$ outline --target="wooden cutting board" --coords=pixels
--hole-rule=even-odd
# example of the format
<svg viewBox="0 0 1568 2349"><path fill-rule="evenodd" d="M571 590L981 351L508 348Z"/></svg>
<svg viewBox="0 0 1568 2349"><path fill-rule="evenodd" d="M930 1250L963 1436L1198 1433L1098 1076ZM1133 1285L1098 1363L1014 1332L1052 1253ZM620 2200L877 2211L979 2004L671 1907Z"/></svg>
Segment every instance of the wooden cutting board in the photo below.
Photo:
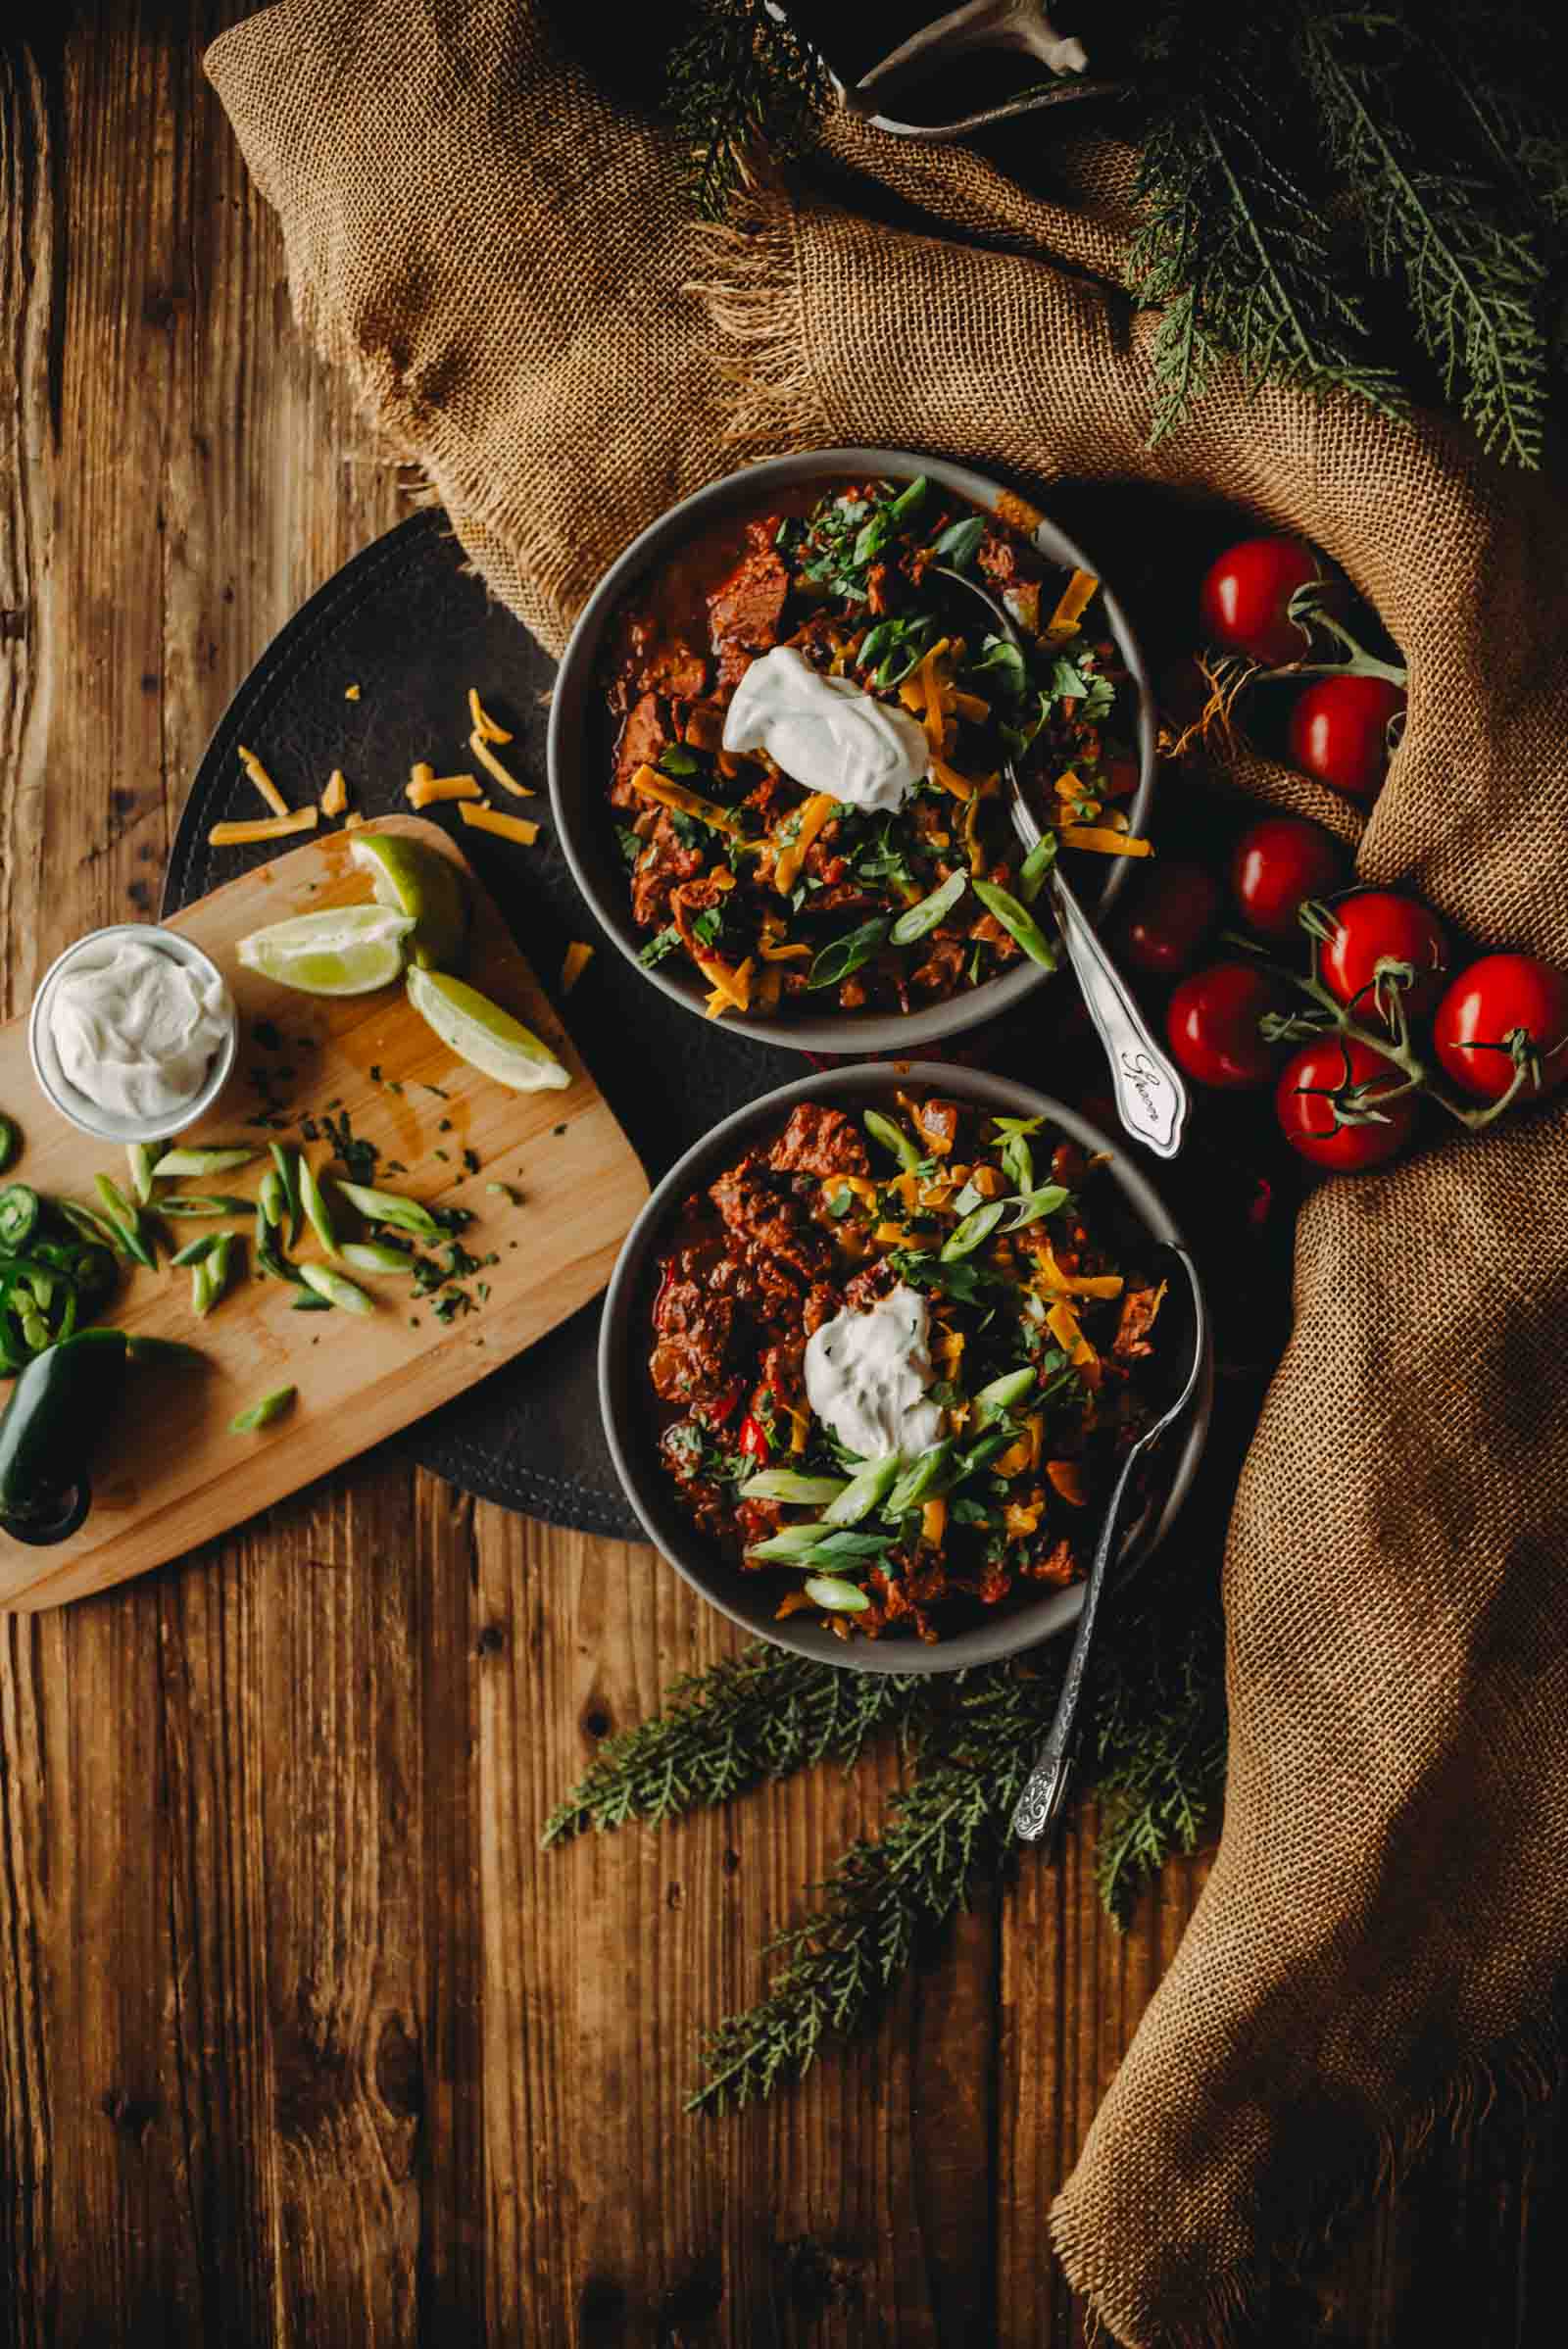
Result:
<svg viewBox="0 0 1568 2349"><path fill-rule="evenodd" d="M463 1285L489 1284L483 1304L444 1324L405 1279L365 1279L378 1301L374 1316L292 1311L298 1290L246 1268L205 1322L191 1315L187 1271L129 1269L101 1320L199 1345L210 1359L204 1371L128 1372L121 1415L93 1448L91 1512L77 1534L50 1548L27 1547L0 1532L0 1608L43 1608L109 1586L207 1542L442 1403L518 1353L601 1291L649 1187L641 1166L490 899L444 831L416 817L384 817L368 828L418 837L463 867L474 902L468 978L547 1040L573 1073L570 1088L523 1095L507 1090L456 1058L413 1008L401 987L335 1002L296 994L239 966L232 949L245 934L286 916L369 897L369 878L350 861L351 834L337 831L259 866L173 917L169 925L201 945L228 977L243 1028L235 1074L216 1111L180 1142L297 1141L299 1115L338 1115L409 1171L381 1179L420 1199L473 1210L461 1242L472 1254L499 1259ZM49 1105L32 1076L23 1018L0 1029L0 1104L24 1129L24 1153L5 1178L93 1204L97 1170L125 1186L123 1152L74 1130ZM263 1434L231 1436L228 1421L267 1391L292 1382L300 1391L292 1413ZM177 1187L253 1196L267 1159L230 1176ZM276 1130L250 1123L265 1107L255 1071L292 1121ZM173 1247L224 1223L169 1222ZM485 1189L505 1181L520 1196L515 1206ZM307 1224L297 1254L320 1253ZM311 1147L319 1171L331 1147L324 1139Z"/></svg>

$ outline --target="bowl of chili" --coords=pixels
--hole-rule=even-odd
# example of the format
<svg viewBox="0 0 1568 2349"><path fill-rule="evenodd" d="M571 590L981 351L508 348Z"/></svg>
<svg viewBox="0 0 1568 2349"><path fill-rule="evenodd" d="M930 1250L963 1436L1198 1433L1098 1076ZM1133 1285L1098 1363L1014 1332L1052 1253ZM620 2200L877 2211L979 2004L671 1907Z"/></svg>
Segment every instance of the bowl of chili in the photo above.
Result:
<svg viewBox="0 0 1568 2349"><path fill-rule="evenodd" d="M1070 1106L998 1075L943 1064L898 1061L840 1067L773 1091L721 1123L663 1177L628 1236L604 1300L599 1366L602 1414L615 1469L650 1541L693 1587L744 1628L803 1654L872 1671L952 1671L1024 1650L1071 1624L1118 1448L1154 1415L1139 1392L1160 1301L1152 1277L1139 1286L1140 1262L1181 1238L1157 1192L1107 1137ZM807 1403L804 1353L833 1313L906 1295L920 1291L927 1397L942 1414L898 1467L850 1454ZM1205 1326L1198 1400L1158 1457L1123 1560L1146 1558L1171 1529L1206 1442L1213 1378ZM808 1585L824 1578L841 1588L814 1599Z"/></svg>
<svg viewBox="0 0 1568 2349"><path fill-rule="evenodd" d="M757 1039L815 1052L909 1052L1004 1011L1049 975L1030 905L1044 872L1021 869L999 769L1013 759L1091 908L1108 909L1143 840L1154 770L1155 713L1143 657L1122 608L1085 551L1014 493L971 468L904 452L848 447L752 465L684 499L635 539L603 578L575 624L553 692L547 757L556 827L575 881L612 941L652 983L692 1010ZM823 711L825 687L924 747L913 784L846 800L774 759L779 743L738 727L737 690L759 662L783 661ZM943 584L942 569L966 571L1003 598L1023 631L1028 658L975 624L972 600Z"/></svg>

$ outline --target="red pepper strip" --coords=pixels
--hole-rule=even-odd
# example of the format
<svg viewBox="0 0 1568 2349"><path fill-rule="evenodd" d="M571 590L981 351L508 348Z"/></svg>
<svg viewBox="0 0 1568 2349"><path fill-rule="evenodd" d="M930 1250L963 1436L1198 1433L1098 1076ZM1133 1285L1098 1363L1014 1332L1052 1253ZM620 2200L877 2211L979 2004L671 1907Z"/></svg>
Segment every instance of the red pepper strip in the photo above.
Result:
<svg viewBox="0 0 1568 2349"><path fill-rule="evenodd" d="M765 1463L771 1448L768 1431L757 1417L749 1414L744 1421L739 1434L738 1446L741 1453L760 1463Z"/></svg>

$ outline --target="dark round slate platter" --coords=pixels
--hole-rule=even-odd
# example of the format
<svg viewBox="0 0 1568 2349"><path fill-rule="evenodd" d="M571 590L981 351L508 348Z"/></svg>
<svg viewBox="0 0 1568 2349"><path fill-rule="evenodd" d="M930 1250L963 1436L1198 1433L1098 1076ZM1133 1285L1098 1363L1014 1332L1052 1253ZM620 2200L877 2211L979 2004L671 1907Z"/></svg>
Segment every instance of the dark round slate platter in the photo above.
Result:
<svg viewBox="0 0 1568 2349"><path fill-rule="evenodd" d="M293 805L319 794L333 766L342 765L356 806L368 815L401 811L411 764L424 757L445 772L468 766L466 694L470 684L516 737L504 756L539 790L540 841L527 850L462 829L462 846L497 900L541 982L553 997L566 943L580 937L601 947L569 1002L571 1033L653 1179L729 1110L802 1072L801 1056L712 1032L639 979L606 942L578 897L553 834L545 792L546 702L555 662L472 574L442 512L420 512L355 559L291 618L237 692L203 758L181 818L164 895L164 911L178 910L276 849L210 850L206 836L216 821L264 813L235 755L240 740L260 755ZM478 1495L582 1531L639 1538L601 1435L595 1376L597 1303L400 1439L418 1462ZM457 832L450 810L430 810Z"/></svg>

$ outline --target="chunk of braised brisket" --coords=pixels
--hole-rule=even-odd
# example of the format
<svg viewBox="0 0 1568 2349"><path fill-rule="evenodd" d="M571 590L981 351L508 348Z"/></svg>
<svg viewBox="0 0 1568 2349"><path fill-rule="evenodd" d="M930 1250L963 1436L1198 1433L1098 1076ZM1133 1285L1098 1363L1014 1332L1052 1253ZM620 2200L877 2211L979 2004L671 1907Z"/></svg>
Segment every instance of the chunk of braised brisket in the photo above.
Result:
<svg viewBox="0 0 1568 2349"><path fill-rule="evenodd" d="M707 599L712 651L719 663L718 687L733 687L754 656L771 649L778 641L780 623L789 592L789 571L771 540L778 523L772 518L748 526L748 550L734 570Z"/></svg>
<svg viewBox="0 0 1568 2349"><path fill-rule="evenodd" d="M643 804L631 787L631 779L640 766L656 764L662 753L675 740L667 710L655 693L646 692L635 702L624 718L615 746L613 776L610 796L612 806L629 808Z"/></svg>
<svg viewBox="0 0 1568 2349"><path fill-rule="evenodd" d="M810 1173L823 1176L835 1173L868 1176L869 1165L865 1145L857 1124L844 1112L834 1107L805 1101L797 1105L768 1157L769 1166L778 1171Z"/></svg>
<svg viewBox="0 0 1568 2349"><path fill-rule="evenodd" d="M826 1238L810 1226L798 1200L772 1187L766 1160L758 1152L749 1152L736 1166L726 1171L710 1188L709 1195L728 1230L750 1249L771 1254L811 1281L824 1275L830 1267L830 1253Z"/></svg>

